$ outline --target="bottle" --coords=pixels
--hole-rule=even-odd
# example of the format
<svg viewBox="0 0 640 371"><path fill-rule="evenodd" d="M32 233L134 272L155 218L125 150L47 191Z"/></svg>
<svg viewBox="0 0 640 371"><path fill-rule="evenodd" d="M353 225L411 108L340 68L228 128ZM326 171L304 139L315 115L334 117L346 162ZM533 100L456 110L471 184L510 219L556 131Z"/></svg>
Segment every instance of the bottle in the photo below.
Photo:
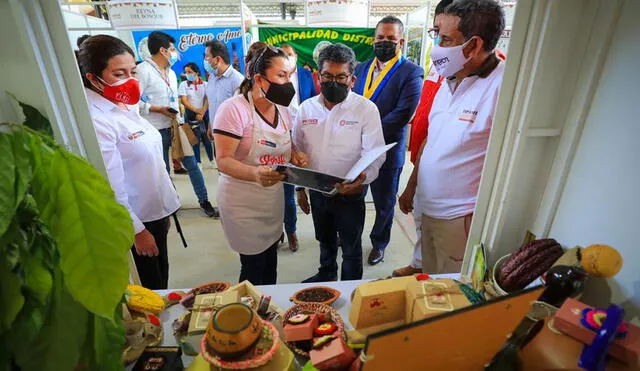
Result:
<svg viewBox="0 0 640 371"><path fill-rule="evenodd" d="M588 273L579 267L573 266L559 265L549 269L544 276L545 284L547 287L540 297L539 300L547 303L556 307L560 307L568 297L574 297L583 292Z"/></svg>

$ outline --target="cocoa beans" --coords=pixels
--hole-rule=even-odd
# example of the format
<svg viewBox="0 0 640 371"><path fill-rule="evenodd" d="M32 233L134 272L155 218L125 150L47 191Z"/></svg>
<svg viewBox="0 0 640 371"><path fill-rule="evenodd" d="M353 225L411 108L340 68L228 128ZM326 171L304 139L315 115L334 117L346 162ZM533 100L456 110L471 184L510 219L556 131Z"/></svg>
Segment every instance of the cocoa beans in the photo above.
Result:
<svg viewBox="0 0 640 371"><path fill-rule="evenodd" d="M502 288L507 291L513 291L522 289L544 273L563 255L563 250L560 244L554 239L541 239L533 241L522 246L505 261L500 268L499 277L499 283Z"/></svg>

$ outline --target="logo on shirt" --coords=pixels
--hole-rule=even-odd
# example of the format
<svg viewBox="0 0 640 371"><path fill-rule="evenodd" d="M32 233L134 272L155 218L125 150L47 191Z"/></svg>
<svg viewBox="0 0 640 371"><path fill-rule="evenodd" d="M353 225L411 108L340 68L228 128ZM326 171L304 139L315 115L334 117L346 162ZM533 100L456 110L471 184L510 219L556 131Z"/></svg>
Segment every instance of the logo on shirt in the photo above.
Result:
<svg viewBox="0 0 640 371"><path fill-rule="evenodd" d="M262 145L268 146L274 148L276 148L276 143L263 139L259 140L258 139L258 143Z"/></svg>
<svg viewBox="0 0 640 371"><path fill-rule="evenodd" d="M318 124L318 120L316 119L304 119L303 118L302 123L303 126L308 125L316 125Z"/></svg>
<svg viewBox="0 0 640 371"><path fill-rule="evenodd" d="M475 122L478 112L477 110L470 110L466 109L462 111L462 112L458 117L458 121L463 121L471 123Z"/></svg>
<svg viewBox="0 0 640 371"><path fill-rule="evenodd" d="M283 164L287 162L284 155L283 154L277 155L269 155L268 154L261 156L259 159L260 164L263 165L267 166L272 165L278 165Z"/></svg>
<svg viewBox="0 0 640 371"><path fill-rule="evenodd" d="M355 125L359 123L358 121L348 120L341 120L339 123L340 126L351 126Z"/></svg>
<svg viewBox="0 0 640 371"><path fill-rule="evenodd" d="M133 132L135 133L130 133L127 137L128 140L131 141L135 140L135 139L139 138L145 134L145 132L141 130L142 131Z"/></svg>

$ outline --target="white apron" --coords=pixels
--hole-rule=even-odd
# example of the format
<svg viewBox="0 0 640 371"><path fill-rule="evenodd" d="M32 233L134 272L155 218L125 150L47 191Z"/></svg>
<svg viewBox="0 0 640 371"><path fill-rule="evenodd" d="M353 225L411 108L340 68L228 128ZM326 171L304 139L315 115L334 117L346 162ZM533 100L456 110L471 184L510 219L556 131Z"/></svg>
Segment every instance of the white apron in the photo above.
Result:
<svg viewBox="0 0 640 371"><path fill-rule="evenodd" d="M264 187L256 182L250 182L234 178L225 174L220 175L217 191L217 204L219 208L223 230L231 248L242 255L256 255L262 253L278 240L282 234L284 217L284 207L283 186L281 182L269 187ZM280 115L279 120L285 128L285 133L273 133L262 129L263 122L256 112L250 92L248 97L253 119L253 138L249 154L242 162L251 166L265 165L269 166L289 162L291 154L291 138L288 126L284 121L284 116Z"/></svg>

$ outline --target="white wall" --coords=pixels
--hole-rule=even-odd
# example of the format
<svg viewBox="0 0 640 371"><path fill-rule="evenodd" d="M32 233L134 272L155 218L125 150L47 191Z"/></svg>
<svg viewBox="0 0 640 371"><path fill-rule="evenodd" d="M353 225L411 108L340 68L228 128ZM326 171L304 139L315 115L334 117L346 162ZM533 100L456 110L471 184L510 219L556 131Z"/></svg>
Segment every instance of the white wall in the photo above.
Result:
<svg viewBox="0 0 640 371"><path fill-rule="evenodd" d="M640 12L640 1L626 0L592 104L554 221L549 235L569 247L576 245L585 246L595 243L605 243L615 247L623 254L624 266L619 275L603 284L596 285L598 291L590 293L603 303L607 301L609 293L613 302L622 303L629 318L640 319L640 188L640 75L637 70L640 63L640 25L637 21L637 16Z"/></svg>

